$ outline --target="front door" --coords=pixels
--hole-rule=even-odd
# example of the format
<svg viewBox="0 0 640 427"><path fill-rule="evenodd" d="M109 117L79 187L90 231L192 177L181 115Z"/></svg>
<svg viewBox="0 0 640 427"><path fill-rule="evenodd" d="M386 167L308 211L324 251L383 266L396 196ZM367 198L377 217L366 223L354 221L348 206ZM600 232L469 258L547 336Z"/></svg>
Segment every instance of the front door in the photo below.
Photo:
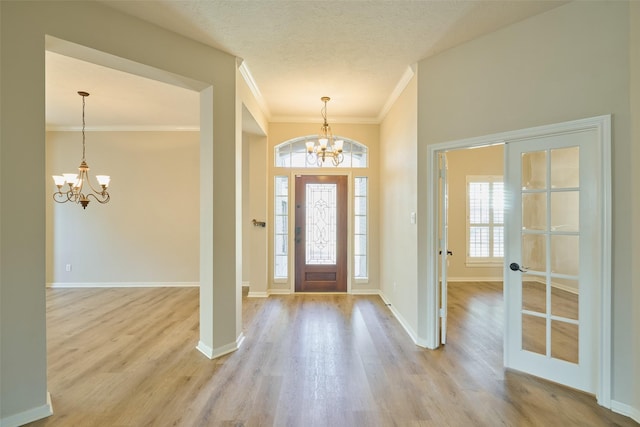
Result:
<svg viewBox="0 0 640 427"><path fill-rule="evenodd" d="M296 176L295 185L295 292L347 292L347 176L338 176L326 175L320 176L303 175Z"/></svg>
<svg viewBox="0 0 640 427"><path fill-rule="evenodd" d="M598 161L598 130L584 129L506 143L506 183L510 212L506 217L507 235L505 284L506 312L505 363L507 367L523 371L588 392L594 392L597 384L595 369L597 310L595 304L601 286L600 272L602 240L600 228L603 201L600 169Z"/></svg>

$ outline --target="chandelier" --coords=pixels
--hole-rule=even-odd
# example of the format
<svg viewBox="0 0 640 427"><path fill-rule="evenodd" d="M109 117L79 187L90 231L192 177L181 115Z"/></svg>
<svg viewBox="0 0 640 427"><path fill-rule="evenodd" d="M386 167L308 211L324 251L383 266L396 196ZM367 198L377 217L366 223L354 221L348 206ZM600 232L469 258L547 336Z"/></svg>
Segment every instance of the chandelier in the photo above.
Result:
<svg viewBox="0 0 640 427"><path fill-rule="evenodd" d="M89 179L88 173L89 169L85 159L85 100L89 93L82 91L77 92L82 98L82 159L79 168L79 174L71 173L65 173L61 175L53 175L54 182L58 189L53 195L54 200L59 203L73 202L78 203L85 209L89 202L89 197L93 197L97 201L102 204L107 203L110 199L110 194L106 191L110 181L110 177L106 175L96 175L96 179L100 188L98 189L94 188ZM68 187L64 188L65 183Z"/></svg>
<svg viewBox="0 0 640 427"><path fill-rule="evenodd" d="M343 151L344 140L335 140L330 127L327 121L327 103L331 99L325 96L320 98L324 105L321 110L321 114L323 119L323 123L320 130L318 141L306 141L307 156L309 163L316 163L321 167L327 158L331 159L334 166L338 166L344 160Z"/></svg>

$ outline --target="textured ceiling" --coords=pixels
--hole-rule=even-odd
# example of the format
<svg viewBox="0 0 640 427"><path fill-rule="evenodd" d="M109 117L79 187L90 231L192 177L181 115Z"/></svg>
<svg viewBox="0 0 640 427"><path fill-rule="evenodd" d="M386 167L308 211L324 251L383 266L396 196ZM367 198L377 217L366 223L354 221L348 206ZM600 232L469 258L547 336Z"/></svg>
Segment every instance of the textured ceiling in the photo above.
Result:
<svg viewBox="0 0 640 427"><path fill-rule="evenodd" d="M175 1L158 0L149 1L103 0L103 4L240 57L251 73L262 96L272 121L319 119L320 96L331 96L328 110L330 120L370 122L378 121L396 87L411 65L424 58L464 42L565 3L557 1L462 1L458 0L420 1L216 1L207 0ZM48 56L48 85L65 79L65 68L50 66ZM191 126L180 117L171 120L170 115L156 114L156 119L163 118L166 125ZM55 124L58 119L49 119L49 112L57 108L53 97L47 111L49 123ZM123 93L138 92L135 88L128 88ZM125 86L132 83L122 76Z"/></svg>

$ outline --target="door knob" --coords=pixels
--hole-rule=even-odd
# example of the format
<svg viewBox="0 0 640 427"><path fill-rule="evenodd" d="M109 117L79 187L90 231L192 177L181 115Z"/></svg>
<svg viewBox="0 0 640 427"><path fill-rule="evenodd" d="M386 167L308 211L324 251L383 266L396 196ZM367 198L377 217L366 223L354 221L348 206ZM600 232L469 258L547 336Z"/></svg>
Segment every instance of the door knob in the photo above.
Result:
<svg viewBox="0 0 640 427"><path fill-rule="evenodd" d="M527 270L520 267L518 263L511 263L509 267L512 271L528 272L527 271Z"/></svg>

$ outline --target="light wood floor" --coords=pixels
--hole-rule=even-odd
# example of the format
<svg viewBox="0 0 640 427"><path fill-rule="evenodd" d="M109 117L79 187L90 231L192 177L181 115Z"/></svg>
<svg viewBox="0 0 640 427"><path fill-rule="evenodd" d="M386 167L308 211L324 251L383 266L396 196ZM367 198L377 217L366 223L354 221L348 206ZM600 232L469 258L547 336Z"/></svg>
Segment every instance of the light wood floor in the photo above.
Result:
<svg viewBox="0 0 640 427"><path fill-rule="evenodd" d="M468 293L469 286L450 284L448 344L437 352L416 347L377 296L325 295L273 296L267 299L243 299L244 344L237 352L211 362L195 349L198 339L198 290L193 288L129 289L59 289L47 291L49 384L55 415L29 425L40 426L434 426L633 426L634 421L597 406L594 397L502 368L502 286L483 282Z"/></svg>

